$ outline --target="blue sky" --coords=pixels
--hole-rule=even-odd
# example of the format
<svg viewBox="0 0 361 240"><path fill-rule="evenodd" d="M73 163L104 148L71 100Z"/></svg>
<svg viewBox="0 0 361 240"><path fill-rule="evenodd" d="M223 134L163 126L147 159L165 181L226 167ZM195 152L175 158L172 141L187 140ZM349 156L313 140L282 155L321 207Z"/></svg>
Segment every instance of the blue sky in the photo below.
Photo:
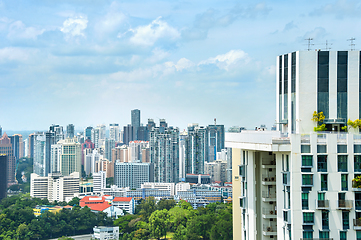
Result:
<svg viewBox="0 0 361 240"><path fill-rule="evenodd" d="M0 124L4 129L19 130L47 129L51 123L65 125L72 123L79 129L91 125L117 123L124 125L130 122L130 109L140 108L143 124L151 117L157 122L159 118L165 118L169 124L184 129L188 123L212 124L214 118L227 128L236 125L251 128L265 123L269 128L275 122L275 60L277 55L293 51L307 49L305 38L313 37L314 48L324 49L326 40L330 43L332 50L346 50L350 48L347 39L355 37L356 49L360 49L361 4L357 1L213 1L136 1L86 1L82 0L62 1L0 1Z"/></svg>

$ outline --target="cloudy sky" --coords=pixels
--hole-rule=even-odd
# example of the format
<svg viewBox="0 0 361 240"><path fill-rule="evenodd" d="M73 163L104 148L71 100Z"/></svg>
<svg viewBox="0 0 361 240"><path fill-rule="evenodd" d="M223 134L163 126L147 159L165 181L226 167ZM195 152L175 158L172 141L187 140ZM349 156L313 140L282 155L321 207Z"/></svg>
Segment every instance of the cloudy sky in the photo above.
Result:
<svg viewBox="0 0 361 240"><path fill-rule="evenodd" d="M346 50L350 48L347 38L356 37L356 50L361 47L361 5L359 1L344 0L338 1L220 1L205 0L189 1L134 0L128 1L83 0L59 1L0 0L0 124L4 130L24 130L47 129L51 123L65 125L73 122L78 130L89 125L116 123L123 125L130 123L130 109L140 108L143 124L151 117L157 122L159 118L165 118L169 124L183 129L190 123L211 124L214 118L228 128L235 125L251 128L265 123L269 128L275 121L275 56L293 51L307 49L305 38L313 37L314 48L324 49L326 40L331 44L332 50Z"/></svg>

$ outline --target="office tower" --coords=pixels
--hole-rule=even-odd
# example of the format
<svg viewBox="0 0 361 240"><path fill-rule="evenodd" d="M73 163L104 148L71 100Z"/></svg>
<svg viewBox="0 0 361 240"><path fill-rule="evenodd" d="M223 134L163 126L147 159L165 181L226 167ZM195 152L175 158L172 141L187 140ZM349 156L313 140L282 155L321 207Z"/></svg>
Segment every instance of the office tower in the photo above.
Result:
<svg viewBox="0 0 361 240"><path fill-rule="evenodd" d="M150 133L150 159L154 166L154 182L179 182L179 129L171 127L154 127Z"/></svg>
<svg viewBox="0 0 361 240"><path fill-rule="evenodd" d="M219 151L220 153L222 149L224 149L225 136L224 133L224 125L218 125L214 124L216 125L209 125L207 126L208 148L208 155L207 160L208 162L212 162L216 160L216 156Z"/></svg>
<svg viewBox="0 0 361 240"><path fill-rule="evenodd" d="M105 141L104 148L105 146L104 153L104 157L110 161L115 161L112 158L112 149L116 148L115 147L115 140L109 139L105 139Z"/></svg>
<svg viewBox="0 0 361 240"><path fill-rule="evenodd" d="M111 139L115 141L116 142L120 141L119 140L119 124L113 123L114 124L110 124L109 127L109 139Z"/></svg>
<svg viewBox="0 0 361 240"><path fill-rule="evenodd" d="M100 146L99 147L100 132L100 128L93 128L91 131L91 142L93 142L95 147L95 148L99 148Z"/></svg>
<svg viewBox="0 0 361 240"><path fill-rule="evenodd" d="M79 172L74 172L66 176L59 173L51 173L46 177L38 175L34 173L31 174L30 191L30 196L36 198L48 199L49 202L60 201L65 201L69 202L73 198L75 193L79 193Z"/></svg>
<svg viewBox="0 0 361 240"><path fill-rule="evenodd" d="M29 144L28 142L28 156L26 157L34 158L34 149L35 135L36 137L35 133L33 133L29 135L28 140Z"/></svg>
<svg viewBox="0 0 361 240"><path fill-rule="evenodd" d="M11 140L13 150L14 154L15 160L16 161L21 158L24 157L24 143L22 137L22 135L18 134L14 134L14 135L9 137Z"/></svg>
<svg viewBox="0 0 361 240"><path fill-rule="evenodd" d="M153 119L148 119L148 122L146 127L147 127L148 132L150 132L154 126L155 128L156 126L156 125Z"/></svg>
<svg viewBox="0 0 361 240"><path fill-rule="evenodd" d="M93 149L90 154L85 155L84 166L84 170L88 176L91 174L93 174L98 171L96 167L96 162L98 162L103 156L100 154L99 153L97 149Z"/></svg>
<svg viewBox="0 0 361 240"><path fill-rule="evenodd" d="M91 137L91 132L93 128L94 127L88 126L90 127L85 128L84 133L84 140L85 142L88 138L90 141Z"/></svg>
<svg viewBox="0 0 361 240"><path fill-rule="evenodd" d="M66 130L66 137L69 138L74 138L75 134L75 128L73 124L68 124Z"/></svg>
<svg viewBox="0 0 361 240"><path fill-rule="evenodd" d="M185 174L204 174L204 165L207 159L208 155L208 141L207 128L196 124L189 124L188 129L187 136L185 140Z"/></svg>
<svg viewBox="0 0 361 240"><path fill-rule="evenodd" d="M128 125L123 127L123 143L127 145L128 145L130 141L136 140L136 131L135 127L130 125L129 123Z"/></svg>
<svg viewBox="0 0 361 240"><path fill-rule="evenodd" d="M132 110L131 111L131 125L136 128L136 129L140 127L140 110L136 109Z"/></svg>
<svg viewBox="0 0 361 240"><path fill-rule="evenodd" d="M0 153L0 201L4 198L6 198L7 194L8 175L8 162L7 155L5 154ZM1 150L1 145L0 148Z"/></svg>
<svg viewBox="0 0 361 240"><path fill-rule="evenodd" d="M49 127L49 132L54 134L53 135L52 138L55 138L51 140L52 142L51 144L57 143L59 141L64 139L65 137L63 130L63 127L59 125L54 125L54 124Z"/></svg>
<svg viewBox="0 0 361 240"><path fill-rule="evenodd" d="M141 184L145 183L146 182L153 182L153 165L150 163L128 163L117 161L115 163L115 172L114 181L116 186L121 187L128 187L132 189L135 188L140 188Z"/></svg>
<svg viewBox="0 0 361 240"><path fill-rule="evenodd" d="M298 51L277 57L276 78L276 113L277 131L243 131L239 133L226 133L226 147L232 147L233 223L233 239L270 239L271 237L279 239L361 239L360 187L351 180L361 174L361 146L359 129L347 126L348 131L344 132L348 118L352 121L360 118L361 71L360 51ZM323 113L326 118L322 121L312 121L314 111ZM314 132L319 129L326 129L326 132Z"/></svg>
<svg viewBox="0 0 361 240"><path fill-rule="evenodd" d="M106 172L102 171L100 171L98 172L93 174L93 192L95 192L100 193L102 189L105 189L106 187Z"/></svg>
<svg viewBox="0 0 361 240"><path fill-rule="evenodd" d="M85 142L84 133L82 132L78 132L76 135L77 138L79 143L82 144Z"/></svg>
<svg viewBox="0 0 361 240"><path fill-rule="evenodd" d="M51 147L51 157L52 173L59 172L64 176L67 176L74 172L81 172L81 147L80 143L76 142L76 138L71 139L67 138L68 139L57 141L59 142Z"/></svg>
<svg viewBox="0 0 361 240"><path fill-rule="evenodd" d="M16 183L15 182L15 158L13 154L12 144L10 139L6 133L7 132L5 132L0 139L0 154L6 154L7 156L7 169L8 175L7 173L8 184Z"/></svg>
<svg viewBox="0 0 361 240"><path fill-rule="evenodd" d="M106 125L102 124L100 124L96 126L98 127L96 128L99 128L99 138L103 140L106 139Z"/></svg>
<svg viewBox="0 0 361 240"><path fill-rule="evenodd" d="M82 154L82 165L84 165L84 157L87 155L84 155L84 149L92 149L93 151L94 147L94 143L92 143L90 139L86 139L86 141L85 142L81 144Z"/></svg>

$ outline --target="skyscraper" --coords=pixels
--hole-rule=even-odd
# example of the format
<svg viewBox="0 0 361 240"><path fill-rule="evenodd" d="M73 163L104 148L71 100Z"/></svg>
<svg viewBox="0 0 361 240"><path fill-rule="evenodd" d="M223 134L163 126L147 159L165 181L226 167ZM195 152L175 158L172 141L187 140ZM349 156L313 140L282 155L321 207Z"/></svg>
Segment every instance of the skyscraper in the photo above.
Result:
<svg viewBox="0 0 361 240"><path fill-rule="evenodd" d="M204 174L204 165L207 161L208 153L209 146L208 148L207 128L203 126L199 126L198 124L189 124L188 129L187 136L185 140L185 174Z"/></svg>
<svg viewBox="0 0 361 240"><path fill-rule="evenodd" d="M150 160L154 165L154 182L179 182L179 128L168 127L162 128L154 127L150 133L150 143L149 141L150 149Z"/></svg>
<svg viewBox="0 0 361 240"><path fill-rule="evenodd" d="M221 150L225 148L224 145L225 140L224 129L224 125L209 125L207 126L208 150L207 162L212 162L216 160L217 152L221 152Z"/></svg>
<svg viewBox="0 0 361 240"><path fill-rule="evenodd" d="M135 110L131 110L131 125L137 129L140 127L140 110L138 109L133 109Z"/></svg>
<svg viewBox="0 0 361 240"><path fill-rule="evenodd" d="M93 128L94 127L88 126L90 127L85 128L84 133L84 141L88 140L86 139L91 139L91 132Z"/></svg>
<svg viewBox="0 0 361 240"><path fill-rule="evenodd" d="M112 149L116 148L115 147L115 141L111 139L105 139L105 142L104 157L110 161L116 161L115 160L115 159L113 160L112 157Z"/></svg>
<svg viewBox="0 0 361 240"><path fill-rule="evenodd" d="M7 155L5 154L0 153L0 201L7 196L7 192L8 176L8 166L7 168L8 162ZM1 149L1 145L0 147Z"/></svg>
<svg viewBox="0 0 361 240"><path fill-rule="evenodd" d="M44 133L39 132L34 134L34 145L33 156L34 154L33 161L33 172L40 176L47 176L46 169L51 169L49 168L51 167L46 165L50 165L50 160L48 163L45 159L45 153L46 149L45 148L46 142L46 138Z"/></svg>
<svg viewBox="0 0 361 240"><path fill-rule="evenodd" d="M69 124L67 125L66 136L68 138L73 138L75 135L75 128L73 124Z"/></svg>
<svg viewBox="0 0 361 240"><path fill-rule="evenodd" d="M104 124L100 124L96 126L98 127L96 128L99 128L99 138L103 140L106 139L106 126Z"/></svg>
<svg viewBox="0 0 361 240"><path fill-rule="evenodd" d="M21 158L24 157L24 144L23 140L22 135L18 134L14 134L14 135L9 137L11 140L12 146L14 153L15 161L16 161Z"/></svg>
<svg viewBox="0 0 361 240"><path fill-rule="evenodd" d="M0 154L6 154L7 156L7 169L8 175L7 173L8 184L16 183L15 182L15 158L13 154L13 151L11 141L7 134L6 135L6 131L0 139Z"/></svg>
<svg viewBox="0 0 361 240"><path fill-rule="evenodd" d="M72 139L68 138L60 141L56 144L61 146L61 152L59 152L59 148L55 146L53 150L58 152L57 154L57 158L51 159L54 161L58 161L57 165L56 163L52 164L57 166L56 171L56 172L60 172L62 175L67 176L74 172L76 172L80 173L81 171L81 156L82 158L81 149L81 144L77 142L76 141L76 137Z"/></svg>
<svg viewBox="0 0 361 240"><path fill-rule="evenodd" d="M94 127L91 131L91 140L94 144L95 148L99 148L100 147L99 143L100 137L100 128L96 127L95 129Z"/></svg>
<svg viewBox="0 0 361 240"><path fill-rule="evenodd" d="M34 149L35 135L36 137L35 133L33 133L29 135L28 140L28 156L26 157L34 158Z"/></svg>

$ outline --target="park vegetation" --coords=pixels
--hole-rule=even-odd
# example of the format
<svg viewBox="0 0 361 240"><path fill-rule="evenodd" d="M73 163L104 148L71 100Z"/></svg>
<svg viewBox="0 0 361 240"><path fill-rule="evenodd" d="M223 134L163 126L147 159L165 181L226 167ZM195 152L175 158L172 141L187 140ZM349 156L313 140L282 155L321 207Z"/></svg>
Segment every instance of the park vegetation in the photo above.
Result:
<svg viewBox="0 0 361 240"><path fill-rule="evenodd" d="M46 239L57 238L68 239L67 236L86 234L93 233L93 226L119 226L120 238L124 240L136 239L140 240L157 239L189 240L198 239L208 240L223 239L232 239L232 204L212 203L203 208L202 207L195 210L188 202L182 200L177 203L173 200L163 200L157 201L151 197L146 200L142 200L136 208L136 214L127 214L117 219L108 218L105 213L94 213L87 207L83 208L79 207L79 199L75 198L68 204L74 207L71 209L64 209L55 214L47 211L43 212L39 217L35 217L33 213L33 209L37 205L49 205L49 201L30 197L29 194L20 194L15 196L7 197L0 202L0 240L4 239ZM62 202L55 204L62 205L67 204Z"/></svg>

